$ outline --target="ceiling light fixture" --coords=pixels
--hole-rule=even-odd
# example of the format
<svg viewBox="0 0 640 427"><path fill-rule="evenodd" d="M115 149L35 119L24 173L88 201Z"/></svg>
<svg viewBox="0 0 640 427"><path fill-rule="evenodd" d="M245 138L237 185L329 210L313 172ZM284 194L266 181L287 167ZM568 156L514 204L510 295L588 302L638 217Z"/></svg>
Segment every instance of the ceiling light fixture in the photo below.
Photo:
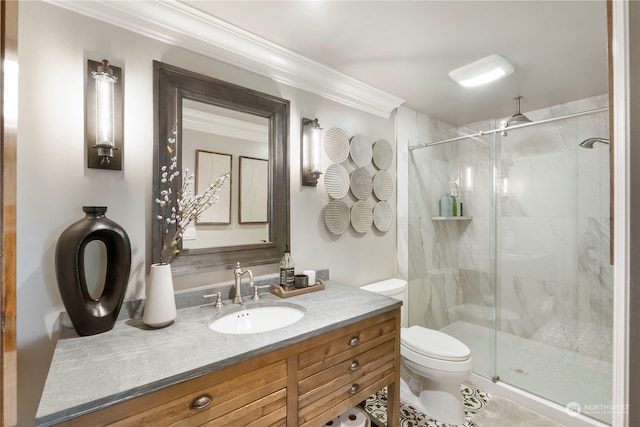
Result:
<svg viewBox="0 0 640 427"><path fill-rule="evenodd" d="M466 87L473 87L485 84L506 76L514 72L514 67L500 55L494 54L454 70L449 73L450 77L459 84Z"/></svg>

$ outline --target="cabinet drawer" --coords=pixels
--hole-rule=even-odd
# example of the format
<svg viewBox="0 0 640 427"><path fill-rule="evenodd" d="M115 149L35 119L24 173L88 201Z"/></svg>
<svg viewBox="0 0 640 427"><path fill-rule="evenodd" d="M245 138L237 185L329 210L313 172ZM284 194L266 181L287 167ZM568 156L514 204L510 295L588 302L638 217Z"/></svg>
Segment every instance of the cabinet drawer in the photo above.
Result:
<svg viewBox="0 0 640 427"><path fill-rule="evenodd" d="M319 390L324 386L329 385L333 382L339 382L339 378L348 377L347 382L353 382L372 369L372 366L394 362L395 341L391 340L369 350L352 356L326 369L300 380L298 384L298 392L299 396L303 396L314 390Z"/></svg>
<svg viewBox="0 0 640 427"><path fill-rule="evenodd" d="M396 325L396 320L392 318L383 321L346 334L308 350L300 353L298 357L298 378L304 378L335 365L342 361L371 349L385 342L393 340L397 336Z"/></svg>
<svg viewBox="0 0 640 427"><path fill-rule="evenodd" d="M198 425L226 415L255 401L281 391L286 395L287 375L287 364L285 360L273 361L264 356L250 361L246 361L230 367L123 402L68 421L59 425L84 426L88 425L97 426L107 425L126 426L164 426L171 425L185 419L186 425ZM198 398L202 398L199 405L194 404ZM255 366L261 366L260 368L251 370ZM272 401L266 401L267 406ZM190 420L194 416L198 417Z"/></svg>
<svg viewBox="0 0 640 427"><path fill-rule="evenodd" d="M181 421L172 425L173 427L210 426L241 427L259 427L277 425L286 425L286 389L281 389L276 392L241 407L235 410L214 419L210 419L206 413L201 413Z"/></svg>
<svg viewBox="0 0 640 427"><path fill-rule="evenodd" d="M392 383L395 373L395 355L391 353L370 363L357 372L338 376L333 380L314 389L303 395L299 395L298 402L298 425L302 426L306 424L313 425L313 420L339 405L343 406L344 410L357 404L381 388L383 384ZM344 407L345 402L349 403Z"/></svg>
<svg viewBox="0 0 640 427"><path fill-rule="evenodd" d="M299 408L303 408L311 403L321 400L327 396L331 397L340 393L352 391L350 395L356 393L368 379L378 373L395 369L395 363L394 342L388 342L365 353L356 358L347 361L298 382ZM354 370L350 370L350 366L354 361L360 365ZM356 361L361 358L361 362Z"/></svg>
<svg viewBox="0 0 640 427"><path fill-rule="evenodd" d="M196 420L206 421L216 419L232 413L239 408L244 408L252 402L260 401L262 397L270 395L280 390L286 395L286 364L285 360L266 366L211 385L197 390L191 390L188 394L184 394L178 390L180 385L175 386L178 395L182 395L161 406L152 408L127 419L117 425L135 426L146 425L169 425L184 418L184 422L177 425L197 425L202 424ZM196 400L203 397L209 399L211 403L199 408L195 404Z"/></svg>

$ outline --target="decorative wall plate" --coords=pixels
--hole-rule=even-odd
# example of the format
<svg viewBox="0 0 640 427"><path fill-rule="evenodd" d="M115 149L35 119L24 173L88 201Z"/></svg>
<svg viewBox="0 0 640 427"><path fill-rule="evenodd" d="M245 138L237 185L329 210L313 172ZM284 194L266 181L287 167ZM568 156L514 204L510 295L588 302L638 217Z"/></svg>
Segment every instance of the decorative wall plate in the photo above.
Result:
<svg viewBox="0 0 640 427"><path fill-rule="evenodd" d="M325 224L327 228L332 234L339 235L343 234L348 228L350 221L350 211L348 206L344 202L337 200L333 200L325 207L324 216Z"/></svg>
<svg viewBox="0 0 640 427"><path fill-rule="evenodd" d="M389 230L391 226L393 216L392 209L388 202L384 201L379 201L375 206L373 210L373 222L376 228L380 231L385 232Z"/></svg>
<svg viewBox="0 0 640 427"><path fill-rule="evenodd" d="M349 155L349 139L346 133L339 128L332 128L325 134L324 141L324 149L326 154L333 163L341 163L347 159Z"/></svg>
<svg viewBox="0 0 640 427"><path fill-rule="evenodd" d="M385 201L389 199L393 191L393 180L390 174L385 170L380 170L374 175L373 180L373 192L378 199L382 201Z"/></svg>
<svg viewBox="0 0 640 427"><path fill-rule="evenodd" d="M373 220L373 215L371 206L365 201L360 200L355 203L351 209L351 224L355 231L361 233L366 233L371 227Z"/></svg>
<svg viewBox="0 0 640 427"><path fill-rule="evenodd" d="M371 162L372 158L372 144L370 138L363 134L359 134L352 137L350 143L350 154L352 159L357 166L361 167L365 166Z"/></svg>
<svg viewBox="0 0 640 427"><path fill-rule="evenodd" d="M383 170L387 170L391 165L393 158L393 150L391 144L387 141L382 139L377 141L373 144L372 151L373 162L378 169Z"/></svg>
<svg viewBox="0 0 640 427"><path fill-rule="evenodd" d="M324 182L325 188L330 197L334 199L340 199L347 195L349 188L349 175L345 168L338 164L332 164L326 169L324 176Z"/></svg>
<svg viewBox="0 0 640 427"><path fill-rule="evenodd" d="M365 200L369 198L371 194L372 190L372 178L370 172L365 168L361 168L354 170L351 174L350 185L352 194L359 200Z"/></svg>

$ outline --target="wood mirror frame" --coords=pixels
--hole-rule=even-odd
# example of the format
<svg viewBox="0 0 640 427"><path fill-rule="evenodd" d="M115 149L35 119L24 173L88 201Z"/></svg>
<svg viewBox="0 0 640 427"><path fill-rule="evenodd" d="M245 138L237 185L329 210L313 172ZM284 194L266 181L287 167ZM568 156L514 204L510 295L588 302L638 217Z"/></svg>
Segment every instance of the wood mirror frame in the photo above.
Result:
<svg viewBox="0 0 640 427"><path fill-rule="evenodd" d="M160 168L168 164L167 139L177 123L177 152L179 168L182 172L182 99L189 99L266 118L269 122L269 192L268 203L269 241L264 243L192 249L182 249L171 263L174 276L234 268L238 261L243 266L261 265L279 262L290 239L288 143L289 101L156 61L154 61L154 149L152 215L152 262L159 262L161 252L160 227L157 217L159 209L155 201L159 194Z"/></svg>

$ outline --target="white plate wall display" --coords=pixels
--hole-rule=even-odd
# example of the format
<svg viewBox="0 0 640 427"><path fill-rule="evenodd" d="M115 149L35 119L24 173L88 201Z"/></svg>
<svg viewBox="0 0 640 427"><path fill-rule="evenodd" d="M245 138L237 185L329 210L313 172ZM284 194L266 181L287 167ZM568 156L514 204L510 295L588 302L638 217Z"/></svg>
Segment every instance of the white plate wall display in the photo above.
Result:
<svg viewBox="0 0 640 427"><path fill-rule="evenodd" d="M393 158L393 150L390 143L385 140L381 139L376 141L373 145L372 152L373 162L378 169L383 170L387 170L391 165Z"/></svg>
<svg viewBox="0 0 640 427"><path fill-rule="evenodd" d="M350 148L350 153L351 157L355 164L359 167L363 167L370 163L372 159L372 144L370 138L363 134L359 134L351 137Z"/></svg>
<svg viewBox="0 0 640 427"><path fill-rule="evenodd" d="M326 169L324 176L324 182L325 188L330 197L334 199L340 199L347 195L349 188L349 175L346 169L342 166L338 164L332 164Z"/></svg>
<svg viewBox="0 0 640 427"><path fill-rule="evenodd" d="M351 173L350 185L352 194L359 200L365 200L369 198L372 192L372 178L370 172L365 168L358 168Z"/></svg>
<svg viewBox="0 0 640 427"><path fill-rule="evenodd" d="M324 141L324 149L326 154L333 163L341 163L347 159L350 152L349 139L346 133L341 128L332 128L325 134Z"/></svg>
<svg viewBox="0 0 640 427"><path fill-rule="evenodd" d="M351 224L355 231L359 233L366 233L371 227L373 219L372 207L365 201L360 200L353 205L351 209Z"/></svg>
<svg viewBox="0 0 640 427"><path fill-rule="evenodd" d="M385 201L389 199L393 191L393 180L390 174L385 170L380 170L374 175L373 180L373 192L378 199L378 200Z"/></svg>
<svg viewBox="0 0 640 427"><path fill-rule="evenodd" d="M392 213L392 209L388 202L384 201L379 201L375 206L373 210L373 222L376 228L380 231L385 232L389 230L391 226L393 214Z"/></svg>
<svg viewBox="0 0 640 427"><path fill-rule="evenodd" d="M334 200L329 202L325 209L324 214L325 225L332 234L339 235L343 234L348 228L350 221L350 211L348 206L343 201Z"/></svg>

